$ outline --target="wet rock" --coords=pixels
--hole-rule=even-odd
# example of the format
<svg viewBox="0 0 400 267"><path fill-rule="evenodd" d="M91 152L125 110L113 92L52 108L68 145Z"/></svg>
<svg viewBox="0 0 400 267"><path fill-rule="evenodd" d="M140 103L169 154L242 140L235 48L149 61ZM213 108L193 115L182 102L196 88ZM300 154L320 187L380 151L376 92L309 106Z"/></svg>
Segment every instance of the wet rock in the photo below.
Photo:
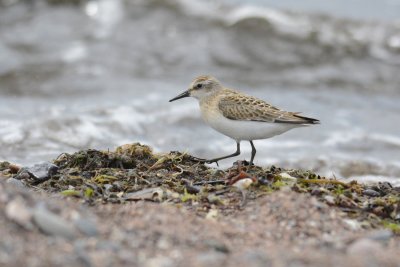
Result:
<svg viewBox="0 0 400 267"><path fill-rule="evenodd" d="M196 194L200 192L201 191L201 187L197 186L194 186L190 184L185 184L185 187L188 193L191 194Z"/></svg>
<svg viewBox="0 0 400 267"><path fill-rule="evenodd" d="M24 183L20 180L14 178L10 178L5 181L10 184L11 184L16 187L22 188L25 187Z"/></svg>
<svg viewBox="0 0 400 267"><path fill-rule="evenodd" d="M77 235L76 230L72 224L61 217L53 213L46 209L44 205L41 204L36 207L33 212L33 220L36 225L45 233L50 235L59 236L69 239L74 239Z"/></svg>
<svg viewBox="0 0 400 267"><path fill-rule="evenodd" d="M28 173L29 177L37 182L43 182L51 178L51 176L52 176L56 174L58 170L58 166L55 165L49 162L43 162L34 165L30 167L25 167L21 169L15 178L18 179L25 179Z"/></svg>
<svg viewBox="0 0 400 267"><path fill-rule="evenodd" d="M374 197L379 197L380 195L380 193L372 189L367 189L363 191L363 194L367 196Z"/></svg>
<svg viewBox="0 0 400 267"><path fill-rule="evenodd" d="M31 223L32 216L32 212L31 210L26 203L21 197L17 197L17 198L13 200L8 203L5 209L5 213L8 219L9 219L15 222L19 225L23 227L28 230L32 230L34 228L32 222Z"/></svg>

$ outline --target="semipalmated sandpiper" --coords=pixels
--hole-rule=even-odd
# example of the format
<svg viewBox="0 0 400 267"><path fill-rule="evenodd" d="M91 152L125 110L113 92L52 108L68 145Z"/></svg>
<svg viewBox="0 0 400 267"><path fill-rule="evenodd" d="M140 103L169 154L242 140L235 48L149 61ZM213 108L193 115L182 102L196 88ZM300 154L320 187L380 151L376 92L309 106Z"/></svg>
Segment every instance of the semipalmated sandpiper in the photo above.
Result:
<svg viewBox="0 0 400 267"><path fill-rule="evenodd" d="M188 90L169 100L171 102L186 97L195 97L199 102L202 117L206 123L219 132L235 140L237 144L237 149L235 153L225 156L209 160L202 160L207 163L217 162L220 160L240 155L240 142L245 140L250 142L252 149L250 165L252 165L256 152L253 140L266 139L283 133L291 129L295 128L319 123L319 120L302 116L297 112L291 112L285 111L273 106L262 100L225 87L216 79L211 76L198 76L190 85Z"/></svg>

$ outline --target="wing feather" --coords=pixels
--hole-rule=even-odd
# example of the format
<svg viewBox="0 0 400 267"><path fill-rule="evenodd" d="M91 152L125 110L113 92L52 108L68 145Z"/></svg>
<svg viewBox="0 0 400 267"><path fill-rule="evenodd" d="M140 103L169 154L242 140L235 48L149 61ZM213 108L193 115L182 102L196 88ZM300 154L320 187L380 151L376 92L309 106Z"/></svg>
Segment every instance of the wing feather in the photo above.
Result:
<svg viewBox="0 0 400 267"><path fill-rule="evenodd" d="M300 116L298 112L291 112L285 111L273 106L262 100L254 97L235 93L224 96L220 99L218 106L224 117L232 120L253 121L276 123L308 124L315 124L320 122L315 119Z"/></svg>

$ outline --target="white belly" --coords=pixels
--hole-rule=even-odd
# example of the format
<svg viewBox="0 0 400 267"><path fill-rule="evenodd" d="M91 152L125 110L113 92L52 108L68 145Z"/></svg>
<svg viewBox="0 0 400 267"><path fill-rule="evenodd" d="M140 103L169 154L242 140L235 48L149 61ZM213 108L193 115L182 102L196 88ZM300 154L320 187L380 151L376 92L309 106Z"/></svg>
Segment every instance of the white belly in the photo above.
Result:
<svg viewBox="0 0 400 267"><path fill-rule="evenodd" d="M252 140L265 139L270 138L274 136L279 135L291 129L303 126L305 126L300 124L275 123L271 123L254 121L246 121L232 120L225 118L222 114L215 113L211 116L206 116L205 117L203 113L203 119L213 128L219 132L237 141L246 140Z"/></svg>

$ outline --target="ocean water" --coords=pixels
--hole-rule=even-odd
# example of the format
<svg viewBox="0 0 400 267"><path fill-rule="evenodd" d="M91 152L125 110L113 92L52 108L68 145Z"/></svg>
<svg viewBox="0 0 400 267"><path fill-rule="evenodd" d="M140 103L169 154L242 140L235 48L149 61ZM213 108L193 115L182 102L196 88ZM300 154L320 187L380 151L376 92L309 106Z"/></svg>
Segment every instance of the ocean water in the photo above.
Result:
<svg viewBox="0 0 400 267"><path fill-rule="evenodd" d="M273 139L254 141L257 148L256 164L267 166L273 164L288 168L312 169L324 175L363 180L388 180L397 184L400 177L400 20L399 1L348 1L338 1L323 6L316 1L280 1L279 5L268 0L238 1L210 1L158 0L144 1L101 0L83 2L78 5L50 5L43 1L2 1L0 11L0 159L25 164L51 159L64 152L73 152L79 149L113 149L119 145L138 141L153 146L157 152L176 150L186 151L198 157L210 158L231 153L235 150L235 142L209 128L201 121L197 102L193 99L184 99L169 104L168 100L184 90L195 76L202 74L212 74L226 85L264 99L277 106L290 111L302 111L304 115L321 119L321 125L296 129ZM243 142L242 156L223 161L221 166L229 166L236 159L250 159L250 144Z"/></svg>

